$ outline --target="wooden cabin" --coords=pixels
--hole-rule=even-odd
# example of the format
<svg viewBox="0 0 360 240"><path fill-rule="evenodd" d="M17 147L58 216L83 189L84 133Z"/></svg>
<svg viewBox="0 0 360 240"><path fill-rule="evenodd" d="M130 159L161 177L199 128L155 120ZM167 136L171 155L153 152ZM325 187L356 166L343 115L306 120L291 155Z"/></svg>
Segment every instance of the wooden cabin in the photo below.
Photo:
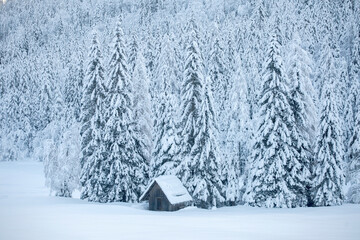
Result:
<svg viewBox="0 0 360 240"><path fill-rule="evenodd" d="M186 189L181 182L176 176L169 175L167 176L161 176L154 179L140 198L140 202L141 201L149 200L149 210L160 211L176 211L192 204L192 198Z"/></svg>

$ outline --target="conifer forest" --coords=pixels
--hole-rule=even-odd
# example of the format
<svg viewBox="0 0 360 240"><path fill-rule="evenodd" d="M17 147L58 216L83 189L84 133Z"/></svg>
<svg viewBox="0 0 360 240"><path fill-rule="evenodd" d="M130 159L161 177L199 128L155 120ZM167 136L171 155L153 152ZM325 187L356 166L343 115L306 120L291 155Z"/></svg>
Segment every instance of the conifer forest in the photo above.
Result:
<svg viewBox="0 0 360 240"><path fill-rule="evenodd" d="M176 175L193 198L195 207L209 209L239 205L269 208L288 208L332 206L360 202L360 0L354 0L153 0L8 0L0 2L0 162L36 161L43 163L46 185L55 196L71 198L75 190L80 192L80 198L86 201L102 203L121 202L136 203L153 178L165 175Z"/></svg>

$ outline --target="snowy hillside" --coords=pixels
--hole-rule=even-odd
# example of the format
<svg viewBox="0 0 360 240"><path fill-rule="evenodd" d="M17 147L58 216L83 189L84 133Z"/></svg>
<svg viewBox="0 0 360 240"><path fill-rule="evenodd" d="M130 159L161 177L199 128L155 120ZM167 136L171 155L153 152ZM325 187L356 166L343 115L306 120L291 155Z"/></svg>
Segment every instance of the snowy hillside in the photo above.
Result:
<svg viewBox="0 0 360 240"><path fill-rule="evenodd" d="M255 208L300 208L300 210L269 211L270 215L287 214L295 217L305 207L339 206L349 203L360 203L360 0L280 0L276 1L256 0L89 0L85 1L27 0L7 0L0 3L0 162L26 161L43 162L45 184L52 196L70 198L68 200L49 197L47 201L76 203L81 206L96 206L107 209L109 205L88 205L72 198L76 196L85 201L105 204L112 203L125 203L118 208L134 213L143 210L130 208L125 204L138 203L148 184L155 178L166 175L175 175L192 197L194 206L204 209L219 209L214 218L222 220L228 211L244 211L252 216L261 210ZM303 211L314 217L328 211L339 213L357 206L330 209L308 209ZM201 210L190 209L174 214L181 216L203 214ZM253 206L252 210L238 206ZM19 164L19 171L27 166ZM153 217L157 213L143 213Z"/></svg>
<svg viewBox="0 0 360 240"><path fill-rule="evenodd" d="M7 240L17 240L21 239L32 240L61 240L66 239L91 240L106 239L110 240L121 239L131 240L136 239L190 239L259 240L297 240L357 240L360 235L360 205L346 205L335 207L284 209L258 209L250 207L226 207L212 211L199 209L191 207L173 213L148 211L145 204L112 203L108 204L91 203L77 199L49 197L48 191L44 186L43 167L41 163L25 162L2 162L0 166L0 239Z"/></svg>

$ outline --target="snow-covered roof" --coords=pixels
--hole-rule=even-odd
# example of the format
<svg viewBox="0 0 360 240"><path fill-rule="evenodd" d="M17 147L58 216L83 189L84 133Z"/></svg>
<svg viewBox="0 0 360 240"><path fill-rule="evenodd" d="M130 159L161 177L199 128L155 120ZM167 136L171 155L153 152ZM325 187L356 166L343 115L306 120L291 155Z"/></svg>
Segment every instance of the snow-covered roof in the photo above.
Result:
<svg viewBox="0 0 360 240"><path fill-rule="evenodd" d="M192 201L192 198L188 192L179 179L175 176L169 175L164 175L166 176L161 176L154 179L140 198L140 201L147 200L148 194L149 190L150 191L154 184L156 182L162 190L171 204L176 204L184 202Z"/></svg>

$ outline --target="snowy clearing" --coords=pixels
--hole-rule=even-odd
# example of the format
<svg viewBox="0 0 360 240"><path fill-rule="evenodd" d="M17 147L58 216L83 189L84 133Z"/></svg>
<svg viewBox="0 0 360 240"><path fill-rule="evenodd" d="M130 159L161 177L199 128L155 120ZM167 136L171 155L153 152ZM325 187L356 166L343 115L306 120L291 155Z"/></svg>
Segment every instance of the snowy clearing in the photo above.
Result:
<svg viewBox="0 0 360 240"><path fill-rule="evenodd" d="M23 240L32 239L40 240L59 239L88 239L203 239L248 239L271 240L309 239L344 240L351 239L358 240L360 235L360 205L345 205L337 207L317 208L278 209L264 209L248 207L228 207L210 211L193 208L189 208L176 212L151 212L146 209L146 204L107 204L91 203L77 199L70 199L51 197L44 185L43 168L41 163L29 162L2 162L0 166L0 240L6 240L19 239Z"/></svg>

